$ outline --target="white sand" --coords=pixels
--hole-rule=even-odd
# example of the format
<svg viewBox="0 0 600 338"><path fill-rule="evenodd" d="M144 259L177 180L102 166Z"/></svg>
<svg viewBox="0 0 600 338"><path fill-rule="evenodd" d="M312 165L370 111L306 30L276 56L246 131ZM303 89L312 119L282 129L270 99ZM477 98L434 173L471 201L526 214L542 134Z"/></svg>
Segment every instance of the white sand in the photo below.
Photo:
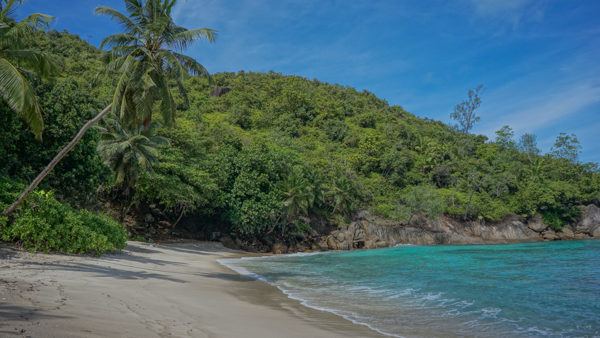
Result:
<svg viewBox="0 0 600 338"><path fill-rule="evenodd" d="M337 316L303 307L297 302L289 299L275 288L239 275L215 262L219 258L236 257L244 254L226 249L217 243L194 242L157 245L131 242L122 254L104 256L100 258L57 255L30 254L16 251L6 246L0 246L0 336L49 337L274 337L377 337L378 335L365 327L353 324Z"/></svg>

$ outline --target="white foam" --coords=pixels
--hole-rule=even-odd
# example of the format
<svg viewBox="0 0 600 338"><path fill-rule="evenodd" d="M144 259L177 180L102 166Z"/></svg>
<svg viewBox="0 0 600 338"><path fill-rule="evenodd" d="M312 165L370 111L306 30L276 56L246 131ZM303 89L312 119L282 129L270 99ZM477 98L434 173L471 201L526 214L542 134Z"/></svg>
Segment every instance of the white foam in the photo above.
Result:
<svg viewBox="0 0 600 338"><path fill-rule="evenodd" d="M234 271L243 276L246 276L256 280L258 280L269 283L268 282L264 277L258 274L252 272L243 267L238 266L234 265L226 261L232 261L235 259L218 259L217 262L222 265Z"/></svg>
<svg viewBox="0 0 600 338"><path fill-rule="evenodd" d="M289 298L297 301L302 305L309 308L324 312L332 313L345 319L355 324L364 326L380 334L392 337L405 338L402 336L384 331L375 327L368 323L358 320L359 315L352 313L346 313L343 311L336 309L318 306L311 303L307 300L295 294L290 290L285 289L276 284L269 281L264 277L250 271L245 268L234 265L234 261L245 259L252 259L270 257L274 256L261 256L259 257L244 257L237 259L221 259L217 260L218 263L236 272L241 275L245 276L264 282L277 288ZM289 254L293 256L298 254Z"/></svg>

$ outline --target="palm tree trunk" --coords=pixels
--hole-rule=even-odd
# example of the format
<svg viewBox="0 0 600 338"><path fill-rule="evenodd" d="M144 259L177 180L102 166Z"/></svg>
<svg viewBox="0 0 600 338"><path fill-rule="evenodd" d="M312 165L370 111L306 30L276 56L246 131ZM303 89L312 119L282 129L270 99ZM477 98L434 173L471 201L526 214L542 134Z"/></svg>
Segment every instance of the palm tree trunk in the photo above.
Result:
<svg viewBox="0 0 600 338"><path fill-rule="evenodd" d="M93 118L86 122L72 140L64 147L60 151L52 160L19 196L14 203L7 208L3 213L4 216L10 216L22 203L31 192L37 188L37 187L62 159L74 148L89 129L95 124L104 118L110 111L111 105L109 105L105 108Z"/></svg>

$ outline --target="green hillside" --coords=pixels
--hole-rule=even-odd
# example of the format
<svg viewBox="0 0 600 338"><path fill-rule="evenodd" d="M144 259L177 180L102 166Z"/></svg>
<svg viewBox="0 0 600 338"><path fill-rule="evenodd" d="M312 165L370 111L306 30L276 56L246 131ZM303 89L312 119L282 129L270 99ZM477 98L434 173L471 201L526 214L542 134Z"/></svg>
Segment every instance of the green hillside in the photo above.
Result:
<svg viewBox="0 0 600 338"><path fill-rule="evenodd" d="M393 106L369 92L281 74L240 72L214 74L211 79L191 78L186 80L190 103L178 98L179 109L175 127L159 127L158 134L167 138L170 144L162 146L152 171L142 172L134 187L125 194L114 186L113 175L96 151L100 131L93 130L42 187L53 191L58 199L73 206L104 210L124 220L133 232L144 235L165 233L177 224L200 223L215 232L228 233L243 240L300 240L306 234L349 222L358 210L367 210L384 218L410 223L417 214L433 218L443 214L459 220L498 221L512 214L527 216L541 214L546 222L556 228L577 220L580 205L600 202L600 174L596 165L578 163L557 151L552 155L541 155L505 134L496 141L483 136L461 133L440 122L419 118L398 106ZM108 103L112 84L108 74L97 75L102 68L102 53L76 37L65 33L50 33L37 38L40 47L62 58L63 72L51 82L38 82L36 90L41 98L47 126L41 143L36 141L20 120L3 105L0 114L0 173L6 186L18 186L33 178L37 172L85 121ZM216 88L230 90L219 97L211 95Z"/></svg>

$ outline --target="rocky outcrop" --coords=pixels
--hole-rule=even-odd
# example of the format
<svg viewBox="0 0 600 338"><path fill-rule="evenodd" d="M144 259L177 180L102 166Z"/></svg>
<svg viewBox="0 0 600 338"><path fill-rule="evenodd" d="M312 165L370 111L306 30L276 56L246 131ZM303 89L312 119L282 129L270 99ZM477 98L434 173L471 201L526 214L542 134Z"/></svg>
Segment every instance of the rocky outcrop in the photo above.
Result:
<svg viewBox="0 0 600 338"><path fill-rule="evenodd" d="M580 221L574 226L575 234L581 234L588 235L592 237L600 238L600 208L595 205L589 205L582 208Z"/></svg>
<svg viewBox="0 0 600 338"><path fill-rule="evenodd" d="M528 227L532 230L540 233L545 230L548 226L547 225L543 223L542 217L538 215L536 215L528 221Z"/></svg>
<svg viewBox="0 0 600 338"><path fill-rule="evenodd" d="M559 239L559 237L554 230L550 229L548 229L543 232L542 233L542 238L545 240L554 240Z"/></svg>
<svg viewBox="0 0 600 338"><path fill-rule="evenodd" d="M276 242L278 243L273 244L272 249L272 253L275 254L283 254L288 252L288 249L286 245L280 242Z"/></svg>
<svg viewBox="0 0 600 338"><path fill-rule="evenodd" d="M245 242L239 239L233 239L227 236L221 237L221 242L227 247L246 250L279 254L308 251L341 250L380 248L403 244L429 245L440 244L482 244L526 242L600 238L600 207L593 205L582 207L580 220L572 225L567 225L558 231L544 224L542 217L523 218L515 215L495 223L486 223L481 221L461 222L447 217L431 220L417 216L410 225L385 219L371 215L365 211L358 213L352 222L344 226L332 229L330 225L312 222L314 230L304 238L291 243L286 243L279 241L270 242L264 241Z"/></svg>
<svg viewBox="0 0 600 338"><path fill-rule="evenodd" d="M583 208L581 220L573 227L568 225L558 231L550 228L544 224L541 217L526 219L516 216L510 217L500 222L490 224L481 222L460 222L443 216L437 220L418 219L409 225L382 219L371 215L366 212L361 212L354 221L347 225L333 231L328 235L321 237L317 247L332 250L346 250L364 248L376 248L404 244L471 244L524 242L531 241L580 239L594 237L600 238L600 208L592 205Z"/></svg>
<svg viewBox="0 0 600 338"><path fill-rule="evenodd" d="M570 225L565 225L557 234L560 240L566 240L575 239L575 234Z"/></svg>

